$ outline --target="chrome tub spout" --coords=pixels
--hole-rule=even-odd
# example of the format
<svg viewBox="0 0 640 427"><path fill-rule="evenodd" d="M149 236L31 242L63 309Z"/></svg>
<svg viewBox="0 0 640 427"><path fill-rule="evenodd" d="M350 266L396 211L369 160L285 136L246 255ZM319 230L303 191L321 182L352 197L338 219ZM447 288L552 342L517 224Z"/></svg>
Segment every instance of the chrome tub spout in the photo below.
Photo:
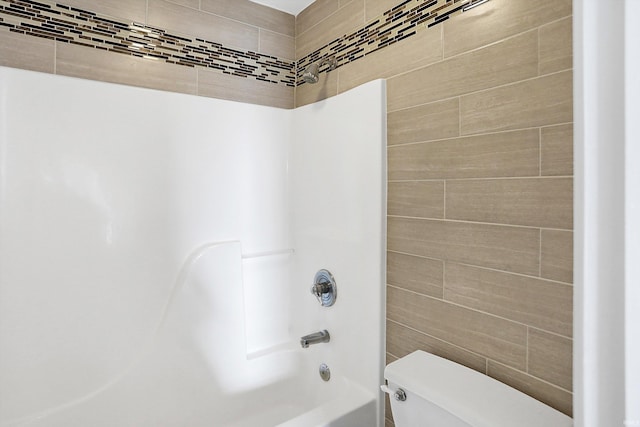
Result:
<svg viewBox="0 0 640 427"><path fill-rule="evenodd" d="M319 332L313 333L302 337L300 341L302 348L308 348L310 345L320 343L325 343L330 341L330 335L327 329Z"/></svg>

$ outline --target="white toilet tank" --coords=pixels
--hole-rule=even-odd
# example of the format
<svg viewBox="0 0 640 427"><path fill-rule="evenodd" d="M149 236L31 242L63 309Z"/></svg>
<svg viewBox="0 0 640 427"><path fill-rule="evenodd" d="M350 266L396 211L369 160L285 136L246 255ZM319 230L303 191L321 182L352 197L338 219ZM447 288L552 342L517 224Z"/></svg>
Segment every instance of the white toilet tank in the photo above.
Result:
<svg viewBox="0 0 640 427"><path fill-rule="evenodd" d="M573 422L571 418L523 393L480 373L451 361L422 351L416 351L388 365L385 370L385 375L388 385L382 389L389 393L393 416L396 427L559 427L572 426ZM406 396L404 401L398 400L393 396L401 388Z"/></svg>

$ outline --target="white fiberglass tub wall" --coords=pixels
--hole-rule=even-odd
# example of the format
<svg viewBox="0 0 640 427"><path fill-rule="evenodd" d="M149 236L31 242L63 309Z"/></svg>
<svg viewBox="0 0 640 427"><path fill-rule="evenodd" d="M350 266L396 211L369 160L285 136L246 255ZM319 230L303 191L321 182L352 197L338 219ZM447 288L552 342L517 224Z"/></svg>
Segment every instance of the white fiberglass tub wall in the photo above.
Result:
<svg viewBox="0 0 640 427"><path fill-rule="evenodd" d="M376 81L316 106L290 111L0 68L0 426L322 426L381 425L380 394L376 388L382 379L382 311L384 132L380 132L384 118L384 84ZM338 281L339 294L336 306L321 310L309 290L316 269L330 268ZM298 343L300 335L329 328L333 341L302 350ZM326 384L316 373L319 362L329 363L334 377ZM333 165L318 164L319 158L333 159Z"/></svg>

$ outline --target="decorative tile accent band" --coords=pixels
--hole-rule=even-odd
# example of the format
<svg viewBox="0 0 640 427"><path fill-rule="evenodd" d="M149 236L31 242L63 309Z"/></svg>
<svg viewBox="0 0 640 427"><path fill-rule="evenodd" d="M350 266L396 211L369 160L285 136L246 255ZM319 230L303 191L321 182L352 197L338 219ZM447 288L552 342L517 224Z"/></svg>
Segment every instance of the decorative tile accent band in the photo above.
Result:
<svg viewBox="0 0 640 427"><path fill-rule="evenodd" d="M310 63L335 56L339 67L412 36L418 32L441 23L458 13L488 0L405 0L366 25L350 34L342 36L295 62L260 53L230 48L216 42L169 33L165 30L143 24L106 17L93 12L56 3L48 3L29 0L0 0L0 29L31 36L40 37L106 51L162 61L183 66L212 68L222 73L244 78L250 78L275 84L284 84L290 87L305 84L301 74ZM326 71L328 65L319 71Z"/></svg>
<svg viewBox="0 0 640 427"><path fill-rule="evenodd" d="M399 4L371 21L363 27L352 33L338 38L297 61L297 85L305 84L301 75L309 64L335 55L337 63L336 67L340 67L416 34L420 31L437 25L464 11L486 2L488 0L404 0ZM320 68L321 72L326 71L329 65Z"/></svg>
<svg viewBox="0 0 640 427"><path fill-rule="evenodd" d="M70 43L107 51L163 61L169 63L192 67L198 66L217 70L222 73L245 78L251 78L276 84L285 84L291 87L295 86L295 62L279 59L273 56L226 47L219 43L172 34L162 29L138 23L132 23L105 17L92 12L56 3L51 4L29 0L0 0L0 30L7 29L12 32L55 40L59 42Z"/></svg>

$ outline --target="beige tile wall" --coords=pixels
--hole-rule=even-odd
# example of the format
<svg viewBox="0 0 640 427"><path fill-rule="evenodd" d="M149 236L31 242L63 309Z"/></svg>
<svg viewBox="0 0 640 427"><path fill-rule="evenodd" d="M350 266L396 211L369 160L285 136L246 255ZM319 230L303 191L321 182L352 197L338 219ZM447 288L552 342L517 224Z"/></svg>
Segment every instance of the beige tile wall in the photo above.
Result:
<svg viewBox="0 0 640 427"><path fill-rule="evenodd" d="M294 88L249 78L233 77L200 67L191 68L155 60L136 57L12 33L0 28L0 65L89 79L246 102L291 109L294 104ZM178 35L201 38L223 44L227 47L255 51L291 61L295 60L295 19L292 15L245 0L112 0L107 2L92 0L68 0L59 3L95 12L109 17L156 26Z"/></svg>
<svg viewBox="0 0 640 427"><path fill-rule="evenodd" d="M572 411L572 253L573 223L572 200L572 79L571 0L493 0L481 6L322 76L318 84L297 87L295 104L302 105L335 95L372 79L387 78L388 150L387 362L421 348L465 365L504 382L570 415ZM398 5L400 0L318 0L296 18L297 59ZM386 426L394 425L387 411Z"/></svg>

